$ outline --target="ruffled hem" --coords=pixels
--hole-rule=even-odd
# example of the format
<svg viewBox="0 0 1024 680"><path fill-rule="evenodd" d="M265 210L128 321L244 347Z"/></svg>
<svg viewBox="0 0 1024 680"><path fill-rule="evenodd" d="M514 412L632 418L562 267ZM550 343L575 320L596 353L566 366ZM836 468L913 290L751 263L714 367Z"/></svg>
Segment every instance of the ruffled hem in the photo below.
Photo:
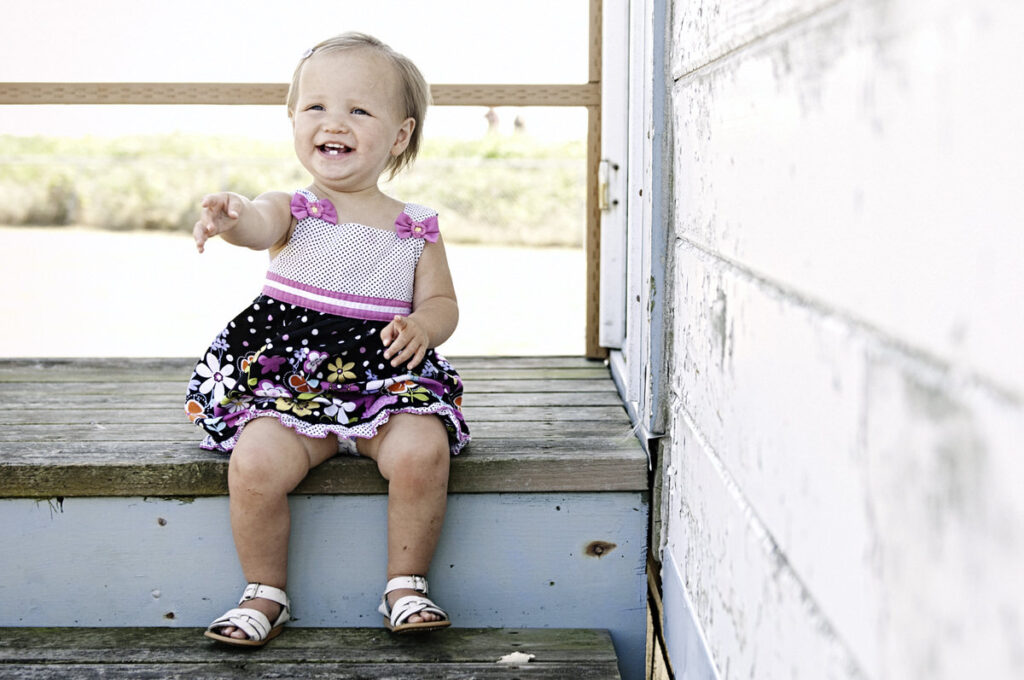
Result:
<svg viewBox="0 0 1024 680"><path fill-rule="evenodd" d="M455 430L454 440L451 431L446 427L451 455L458 455L472 438L463 430L461 413L445 403L436 403L425 407L392 408L381 411L370 420L350 426L330 423L310 423L290 414L270 409L252 410L238 416L234 426L235 433L226 440L219 442L208 433L200 444L201 449L226 453L230 453L236 445L244 427L250 421L260 417L275 417L284 425L307 437L322 439L332 433L339 437L339 448L343 447L345 442L351 442L348 453L357 454L353 440L357 438L369 439L376 435L380 427L387 422L392 413L410 413L418 415L437 415L447 420Z"/></svg>

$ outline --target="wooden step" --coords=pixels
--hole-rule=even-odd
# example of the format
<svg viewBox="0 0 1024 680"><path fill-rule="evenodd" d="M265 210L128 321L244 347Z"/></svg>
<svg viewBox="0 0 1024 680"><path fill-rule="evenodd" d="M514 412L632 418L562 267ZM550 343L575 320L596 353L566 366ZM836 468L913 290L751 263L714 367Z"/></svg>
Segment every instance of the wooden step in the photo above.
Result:
<svg viewBox="0 0 1024 680"><path fill-rule="evenodd" d="M227 456L199 449L200 432L186 421L182 407L192 359L32 359L0 361L0 394L11 407L0 415L0 626L203 626L235 602L244 582L233 551L227 508ZM626 680L643 678L648 465L605 365L574 357L453 358L466 384L464 403L474 441L452 461L448 513L430 574L431 593L461 627L609 629ZM314 470L290 499L293 520L288 589L298 619L291 628L375 626L385 564L386 486L371 460L340 455Z"/></svg>
<svg viewBox="0 0 1024 680"><path fill-rule="evenodd" d="M226 495L227 456L198 449L201 433L183 417L184 387L194 362L186 359L51 359L43 360L0 360L0 399L18 406L0 413L0 497L101 496L196 497ZM635 438L606 366L576 357L471 358L453 359L466 384L465 407L474 442L452 463L450 493L479 493L565 491L645 491L647 487L647 458ZM386 486L371 460L340 455L316 469L296 491L301 494L358 494L386 492Z"/></svg>
<svg viewBox="0 0 1024 680"><path fill-rule="evenodd" d="M450 629L423 636L397 636L372 628L291 628L259 651L226 647L202 638L200 628L0 628L0 678L48 679L113 678L152 679L254 678L409 679L510 679L523 677L556 680L612 680L620 677L611 640L606 631L579 629ZM501 658L518 652L520 660L514 663L498 663Z"/></svg>

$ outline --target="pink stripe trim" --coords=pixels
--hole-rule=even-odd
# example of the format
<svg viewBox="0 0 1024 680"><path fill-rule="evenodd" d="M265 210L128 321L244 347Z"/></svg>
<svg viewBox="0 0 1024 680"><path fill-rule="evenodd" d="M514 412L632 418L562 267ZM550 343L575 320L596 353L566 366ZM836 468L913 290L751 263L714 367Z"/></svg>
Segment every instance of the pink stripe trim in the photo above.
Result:
<svg viewBox="0 0 1024 680"><path fill-rule="evenodd" d="M396 314L411 314L411 308L397 308L391 312L379 312L349 307L339 304L332 304L307 298L280 290L267 285L263 288L263 293L284 303L293 304L316 311L352 318L364 320L385 321L391 321Z"/></svg>
<svg viewBox="0 0 1024 680"><path fill-rule="evenodd" d="M267 271L266 279L319 295L336 299L385 306L392 306L405 309L409 309L409 302L403 300L355 295L324 289L289 279L273 272Z"/></svg>

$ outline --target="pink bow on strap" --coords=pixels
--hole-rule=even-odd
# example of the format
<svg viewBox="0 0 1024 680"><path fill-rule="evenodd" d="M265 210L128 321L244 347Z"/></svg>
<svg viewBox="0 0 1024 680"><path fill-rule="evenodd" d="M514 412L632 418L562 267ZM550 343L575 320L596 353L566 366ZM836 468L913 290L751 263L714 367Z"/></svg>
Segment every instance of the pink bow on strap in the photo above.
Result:
<svg viewBox="0 0 1024 680"><path fill-rule="evenodd" d="M397 237L404 239L409 237L424 239L432 243L437 242L439 235L438 221L436 216L431 216L426 218L422 221L413 221L408 214L403 212L397 219L395 223Z"/></svg>
<svg viewBox="0 0 1024 680"><path fill-rule="evenodd" d="M320 219L332 224L337 224L338 219L336 210L331 201L327 199L309 201L302 193L295 193L291 200L290 206L292 215L300 220L308 217L312 217Z"/></svg>

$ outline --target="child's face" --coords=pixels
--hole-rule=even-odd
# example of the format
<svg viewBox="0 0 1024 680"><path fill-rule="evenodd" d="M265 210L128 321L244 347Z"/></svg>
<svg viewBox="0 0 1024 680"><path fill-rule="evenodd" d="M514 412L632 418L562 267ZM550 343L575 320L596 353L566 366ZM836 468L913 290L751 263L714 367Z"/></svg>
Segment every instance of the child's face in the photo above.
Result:
<svg viewBox="0 0 1024 680"><path fill-rule="evenodd" d="M297 100L293 117L294 147L300 162L313 176L315 182L328 189L350 192L376 187L378 179L391 157L400 154L408 145L415 122L413 118L404 118L399 101L399 80L393 67L371 51L356 49L323 54L314 54L304 66L300 75Z"/></svg>

